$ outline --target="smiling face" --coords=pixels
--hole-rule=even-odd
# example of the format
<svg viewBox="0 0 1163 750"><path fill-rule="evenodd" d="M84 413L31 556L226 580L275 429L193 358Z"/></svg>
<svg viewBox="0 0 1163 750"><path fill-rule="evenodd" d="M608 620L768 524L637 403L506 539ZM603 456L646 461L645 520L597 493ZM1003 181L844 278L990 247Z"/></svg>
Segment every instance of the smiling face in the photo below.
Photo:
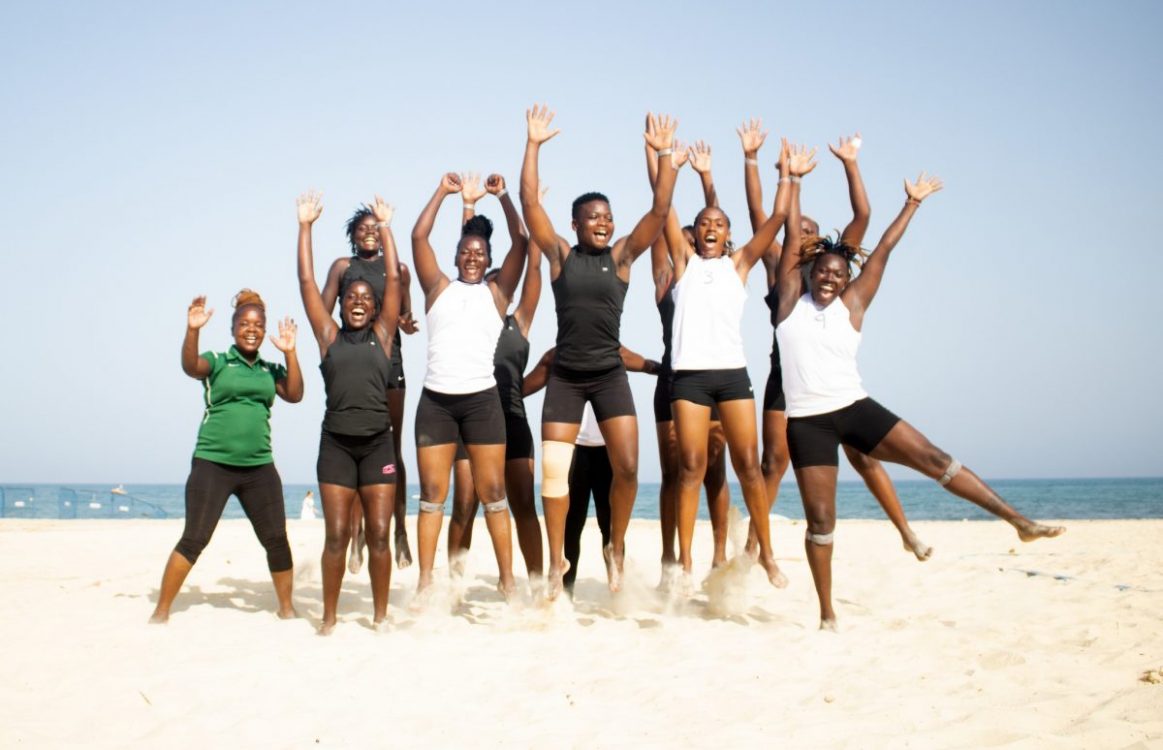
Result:
<svg viewBox="0 0 1163 750"><path fill-rule="evenodd" d="M256 305L246 305L236 310L232 324L232 331L236 348L248 359L253 359L256 355L265 338L265 313L262 308Z"/></svg>
<svg viewBox="0 0 1163 750"><path fill-rule="evenodd" d="M811 272L809 277L810 289L813 299L819 305L826 306L842 293L850 280L850 275L848 263L843 257L835 253L826 253L816 258L811 267Z"/></svg>
<svg viewBox="0 0 1163 750"><path fill-rule="evenodd" d="M364 216L352 229L351 238L354 250L362 256L373 256L378 254L382 249L374 216Z"/></svg>
<svg viewBox="0 0 1163 750"><path fill-rule="evenodd" d="M489 259L488 243L485 239L474 235L465 235L459 243L456 259L456 266L458 270L459 279L466 283L478 283L482 281L490 264Z"/></svg>
<svg viewBox="0 0 1163 750"><path fill-rule="evenodd" d="M609 246L615 229L614 219L609 204L602 200L592 200L578 206L572 224L577 236L578 244L590 248L601 250Z"/></svg>
<svg viewBox="0 0 1163 750"><path fill-rule="evenodd" d="M725 213L716 207L707 207L700 211L696 218L693 226L695 239L695 250L702 258L717 258L727 253L727 248L730 237L730 223Z"/></svg>
<svg viewBox="0 0 1163 750"><path fill-rule="evenodd" d="M345 327L352 330L359 330L371 324L377 312L374 293L372 287L366 281L356 281L349 284L344 292L341 304L341 315Z"/></svg>

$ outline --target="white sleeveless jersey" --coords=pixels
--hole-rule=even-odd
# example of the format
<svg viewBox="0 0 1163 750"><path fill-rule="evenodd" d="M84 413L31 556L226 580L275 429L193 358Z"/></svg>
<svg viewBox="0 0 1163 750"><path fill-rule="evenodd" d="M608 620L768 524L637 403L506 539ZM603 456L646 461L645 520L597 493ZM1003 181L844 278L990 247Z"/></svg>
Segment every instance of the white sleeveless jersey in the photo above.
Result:
<svg viewBox="0 0 1163 750"><path fill-rule="evenodd" d="M822 310L813 302L810 293L805 293L796 302L789 316L776 327L788 417L802 417L834 412L866 397L855 359L863 335L852 326L848 308L839 297Z"/></svg>
<svg viewBox="0 0 1163 750"><path fill-rule="evenodd" d="M747 367L741 332L741 322L747 292L730 256L705 260L695 253L688 259L685 271L673 290L675 307L672 340L673 341L673 370L737 369Z"/></svg>
<svg viewBox="0 0 1163 750"><path fill-rule="evenodd" d="M439 295L427 313L428 343L427 372L423 387L435 392L447 394L465 394L483 391L496 385L494 374L494 354L503 323L497 309L492 292L487 283L469 284L454 279Z"/></svg>

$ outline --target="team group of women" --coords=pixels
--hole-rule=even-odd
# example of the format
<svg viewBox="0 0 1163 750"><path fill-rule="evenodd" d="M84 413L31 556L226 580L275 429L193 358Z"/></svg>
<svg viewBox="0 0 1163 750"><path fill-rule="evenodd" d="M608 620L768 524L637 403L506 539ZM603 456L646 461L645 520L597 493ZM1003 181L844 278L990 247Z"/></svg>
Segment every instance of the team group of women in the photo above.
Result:
<svg viewBox="0 0 1163 750"><path fill-rule="evenodd" d="M647 116L645 146L652 206L627 235L617 238L609 200L601 193L585 193L572 202L572 242L559 234L543 206L538 164L540 148L558 134L547 107L530 109L517 208L502 177L445 174L412 230L413 269L423 293L428 335L427 371L416 410L415 437L420 482L417 607L429 595L451 474L456 486L448 543L451 572L459 573L479 504L498 565L498 589L507 599L514 594L512 525L533 589L552 601L571 583L590 490L597 501L610 591L622 587L626 532L637 492L638 422L626 371L656 374L654 409L661 471L662 588L692 594L692 548L700 485L706 488L714 536L713 565L726 563L726 455L730 456L750 517L747 551L778 588L788 583L773 555L769 517L783 473L792 464L807 516L806 553L819 599L821 627L832 628L831 568L839 446L881 504L910 551L923 561L932 551L911 531L881 460L903 463L1012 524L1024 541L1063 532L1022 517L975 474L864 392L855 362L864 316L877 291L889 257L922 203L942 185L924 174L905 184L905 204L871 253L861 248L871 213L858 167L859 134L830 147L846 173L854 216L837 238L821 236L818 223L800 213L800 186L816 166L815 150L780 142L776 193L771 213L764 210L757 156L767 136L756 119L739 128L752 239L737 246L713 186L710 148L701 142L688 147L675 140L676 122L667 116ZM345 566L358 572L366 544L375 626L385 623L393 562L389 537L394 516L396 565L412 563L404 519L406 495L401 440L405 388L399 336L418 330L411 310L409 269L400 262L391 228L393 209L377 196L346 224L352 255L334 261L321 291L313 271L312 226L323 210L319 194L309 192L298 199L298 271L302 300L319 349L326 396L317 467L326 530L322 558L324 635L334 629ZM203 382L206 407L187 485L185 531L166 564L153 621L165 622L182 583L208 541L230 494L237 495L266 551L282 617L293 617L291 556L286 533L282 489L270 451L269 411L276 395L294 404L304 395L292 320L283 320L273 341L286 364L267 363L258 354L266 329L265 304L246 289L234 300L233 345L227 353L198 352L199 331L212 315L203 296L191 302L182 354L183 371ZM661 361L647 360L620 345L621 313L634 261L649 251L664 341ZM741 333L748 273L762 260L774 338L759 426ZM530 329L541 294L543 258L548 264L557 317L556 344L527 375ZM444 272L428 239L443 201L455 193L462 197L462 229L453 267ZM701 178L706 204L685 227L670 204L678 172L688 162ZM546 389L541 428L542 501L546 549L534 498L534 442L522 399L542 387ZM493 267L492 223L475 210L486 194L499 199L512 241L497 269Z"/></svg>

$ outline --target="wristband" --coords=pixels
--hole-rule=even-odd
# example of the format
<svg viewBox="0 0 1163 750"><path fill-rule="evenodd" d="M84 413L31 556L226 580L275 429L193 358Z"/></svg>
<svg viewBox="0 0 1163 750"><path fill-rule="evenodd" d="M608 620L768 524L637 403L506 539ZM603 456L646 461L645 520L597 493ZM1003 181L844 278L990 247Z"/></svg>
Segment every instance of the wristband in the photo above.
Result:
<svg viewBox="0 0 1163 750"><path fill-rule="evenodd" d="M500 199L505 196L508 192L506 188L502 188L501 190L496 193L496 198Z"/></svg>
<svg viewBox="0 0 1163 750"><path fill-rule="evenodd" d="M780 184L789 183L792 179L788 176L784 176L779 178L778 183Z"/></svg>
<svg viewBox="0 0 1163 750"><path fill-rule="evenodd" d="M475 210L475 202L465 202L462 207L466 210Z"/></svg>
<svg viewBox="0 0 1163 750"><path fill-rule="evenodd" d="M910 205L920 206L922 201L917 199L910 197L906 200L906 205L912 204Z"/></svg>
<svg viewBox="0 0 1163 750"><path fill-rule="evenodd" d="M794 184L798 184L802 182L802 178L796 175L792 175L788 177L790 182Z"/></svg>
<svg viewBox="0 0 1163 750"><path fill-rule="evenodd" d="M757 166L759 162L757 158L749 157L745 157L744 162L749 165L753 165Z"/></svg>
<svg viewBox="0 0 1163 750"><path fill-rule="evenodd" d="M378 229L389 229L391 224L387 221L379 221L381 222L376 222L375 227Z"/></svg>
<svg viewBox="0 0 1163 750"><path fill-rule="evenodd" d="M673 152L673 148L667 147L668 148L661 149L657 151L656 156L660 158L664 156L670 156Z"/></svg>

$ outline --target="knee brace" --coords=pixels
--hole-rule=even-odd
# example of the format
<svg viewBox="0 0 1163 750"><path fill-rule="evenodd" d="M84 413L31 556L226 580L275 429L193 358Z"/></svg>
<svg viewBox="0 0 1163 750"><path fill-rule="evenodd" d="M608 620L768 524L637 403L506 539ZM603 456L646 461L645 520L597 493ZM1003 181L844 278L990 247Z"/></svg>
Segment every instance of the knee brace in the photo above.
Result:
<svg viewBox="0 0 1163 750"><path fill-rule="evenodd" d="M568 496L569 492L568 480L570 467L575 447L572 443L546 440L542 442L543 457L542 462L542 495L546 497L559 497Z"/></svg>
<svg viewBox="0 0 1163 750"><path fill-rule="evenodd" d="M437 503L421 500L419 503L419 513L443 513L444 507L444 502Z"/></svg>
<svg viewBox="0 0 1163 750"><path fill-rule="evenodd" d="M957 459L952 459L951 462L944 472L936 481L942 486L947 486L962 468L962 464Z"/></svg>
<svg viewBox="0 0 1163 750"><path fill-rule="evenodd" d="M805 531L805 539L806 541L819 546L831 545L833 543L834 531L826 534L812 534L809 529Z"/></svg>
<svg viewBox="0 0 1163 750"><path fill-rule="evenodd" d="M509 508L509 504L507 498L504 497L491 503L482 503L483 508L485 513L488 514L505 511Z"/></svg>

